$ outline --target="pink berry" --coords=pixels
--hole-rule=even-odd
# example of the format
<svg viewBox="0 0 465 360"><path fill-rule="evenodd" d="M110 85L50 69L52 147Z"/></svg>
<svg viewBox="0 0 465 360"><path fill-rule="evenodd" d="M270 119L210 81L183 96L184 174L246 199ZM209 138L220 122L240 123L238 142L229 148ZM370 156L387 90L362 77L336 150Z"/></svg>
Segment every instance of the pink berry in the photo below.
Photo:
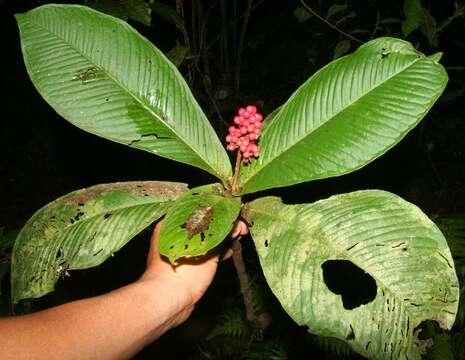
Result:
<svg viewBox="0 0 465 360"><path fill-rule="evenodd" d="M257 113L254 115L254 117L255 121L260 122L264 119L263 118L261 114Z"/></svg>
<svg viewBox="0 0 465 360"><path fill-rule="evenodd" d="M259 154L259 151L255 151L257 152L253 152L253 156L256 158L258 158Z"/></svg>
<svg viewBox="0 0 465 360"><path fill-rule="evenodd" d="M245 127L241 127L240 130L240 134L245 135L247 132L247 128Z"/></svg>
<svg viewBox="0 0 465 360"><path fill-rule="evenodd" d="M258 146L255 144L253 143L249 145L249 147L250 151L254 153L258 152Z"/></svg>
<svg viewBox="0 0 465 360"><path fill-rule="evenodd" d="M238 112L240 116L243 116L245 112L247 112L245 108L240 108Z"/></svg>
<svg viewBox="0 0 465 360"><path fill-rule="evenodd" d="M239 116L235 116L233 121L234 121L235 124L240 125L242 121L241 117Z"/></svg>
<svg viewBox="0 0 465 360"><path fill-rule="evenodd" d="M249 151L244 151L243 154L244 159L245 158L249 158L251 156L251 152Z"/></svg>
<svg viewBox="0 0 465 360"><path fill-rule="evenodd" d="M226 141L229 142L231 142L231 135L227 135L226 137Z"/></svg>
<svg viewBox="0 0 465 360"><path fill-rule="evenodd" d="M254 105L250 105L246 107L246 110L250 113L255 114L257 110L257 109Z"/></svg>
<svg viewBox="0 0 465 360"><path fill-rule="evenodd" d="M261 122L257 122L254 124L256 128L260 129L262 127L263 123Z"/></svg>

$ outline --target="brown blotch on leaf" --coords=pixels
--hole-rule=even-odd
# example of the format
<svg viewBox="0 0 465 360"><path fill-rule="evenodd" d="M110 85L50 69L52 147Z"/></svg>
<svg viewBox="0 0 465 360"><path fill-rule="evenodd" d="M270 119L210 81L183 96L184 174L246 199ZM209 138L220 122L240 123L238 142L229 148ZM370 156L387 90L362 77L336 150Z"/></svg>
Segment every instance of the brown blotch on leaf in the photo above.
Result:
<svg viewBox="0 0 465 360"><path fill-rule="evenodd" d="M188 239L190 239L197 234L205 232L208 229L213 217L213 209L211 206L207 206L199 205L192 213L187 220L181 227L181 228L185 229L187 233Z"/></svg>
<svg viewBox="0 0 465 360"><path fill-rule="evenodd" d="M58 200L61 201L66 205L75 206L82 206L88 201L98 197L103 193L114 190L125 190L141 196L173 196L183 194L187 189L187 185L185 184L151 181L135 181L133 182L119 182L107 184L101 184L93 186L91 190L87 189L79 190L70 196L68 195Z"/></svg>

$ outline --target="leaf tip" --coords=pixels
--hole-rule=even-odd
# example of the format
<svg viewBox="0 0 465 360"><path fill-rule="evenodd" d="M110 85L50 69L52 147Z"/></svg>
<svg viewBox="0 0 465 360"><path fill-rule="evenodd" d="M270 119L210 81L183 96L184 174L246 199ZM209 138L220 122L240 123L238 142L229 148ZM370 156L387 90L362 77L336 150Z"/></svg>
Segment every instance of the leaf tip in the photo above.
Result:
<svg viewBox="0 0 465 360"><path fill-rule="evenodd" d="M438 52L432 55L428 56L428 59L432 60L434 62L438 63L442 57L443 56L443 52Z"/></svg>

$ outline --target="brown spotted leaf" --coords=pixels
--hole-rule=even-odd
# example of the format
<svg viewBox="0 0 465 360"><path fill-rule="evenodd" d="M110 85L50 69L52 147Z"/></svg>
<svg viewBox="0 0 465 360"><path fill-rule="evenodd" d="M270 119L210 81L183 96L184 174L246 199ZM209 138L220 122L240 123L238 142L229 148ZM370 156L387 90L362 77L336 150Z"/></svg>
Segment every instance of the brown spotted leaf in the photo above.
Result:
<svg viewBox="0 0 465 360"><path fill-rule="evenodd" d="M169 258L170 262L175 263L178 258L202 255L222 242L231 230L234 222L237 218L240 210L240 198L228 196L220 184L212 184L192 189L179 197L168 211L162 225L158 242L160 253Z"/></svg>
<svg viewBox="0 0 465 360"><path fill-rule="evenodd" d="M163 215L174 199L187 190L186 184L167 182L146 181L103 184L72 192L48 204L36 212L20 232L15 244L12 257L12 299L14 303L22 299L40 297L53 290L56 282L67 270L83 269L99 265L141 231Z"/></svg>
<svg viewBox="0 0 465 360"><path fill-rule="evenodd" d="M318 335L333 337L346 341L354 350L370 359L420 359L420 343L416 337L415 329L422 321L430 319L437 321L441 327L448 329L452 327L457 311L459 290L452 257L444 237L432 221L415 206L393 194L377 190L367 190L334 196L311 204L285 205L276 197L261 198L244 206L242 216L249 222L251 232L267 282L287 313L300 325L308 326L310 332Z"/></svg>

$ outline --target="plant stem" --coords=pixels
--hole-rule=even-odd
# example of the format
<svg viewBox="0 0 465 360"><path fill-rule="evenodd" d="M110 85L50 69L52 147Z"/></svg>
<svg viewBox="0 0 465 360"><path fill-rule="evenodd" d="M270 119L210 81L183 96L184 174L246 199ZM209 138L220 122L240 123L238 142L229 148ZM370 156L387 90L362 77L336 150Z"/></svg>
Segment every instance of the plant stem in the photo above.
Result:
<svg viewBox="0 0 465 360"><path fill-rule="evenodd" d="M465 15L465 5L463 5L461 6L456 8L453 15L446 19L437 29L437 33L440 33L456 19Z"/></svg>
<svg viewBox="0 0 465 360"><path fill-rule="evenodd" d="M240 84L240 77L241 61L242 55L244 48L244 44L247 27L248 23L252 10L253 4L253 0L248 0L246 5L245 14L242 25L237 51L237 55L236 59L234 79L235 81L235 89L238 94Z"/></svg>
<svg viewBox="0 0 465 360"><path fill-rule="evenodd" d="M243 296L244 303L246 310L246 316L249 322L255 325L255 317L253 308L252 295L249 278L245 268L244 260L242 254L242 247L240 241L241 237L240 236L233 240L232 246L233 254L233 261L238 277L240 285L241 292Z"/></svg>
<svg viewBox="0 0 465 360"><path fill-rule="evenodd" d="M239 150L237 151L235 167L232 181L231 188L231 193L234 195L236 193L237 189L237 184L239 176L240 170L241 157L241 153Z"/></svg>
<svg viewBox="0 0 465 360"><path fill-rule="evenodd" d="M306 4L304 0L301 0L301 4L305 7L306 10L310 12L310 13L321 21L327 24L328 26L337 31L341 34L358 43L364 43L361 40L356 38L340 29L321 16L313 10L310 6Z"/></svg>

